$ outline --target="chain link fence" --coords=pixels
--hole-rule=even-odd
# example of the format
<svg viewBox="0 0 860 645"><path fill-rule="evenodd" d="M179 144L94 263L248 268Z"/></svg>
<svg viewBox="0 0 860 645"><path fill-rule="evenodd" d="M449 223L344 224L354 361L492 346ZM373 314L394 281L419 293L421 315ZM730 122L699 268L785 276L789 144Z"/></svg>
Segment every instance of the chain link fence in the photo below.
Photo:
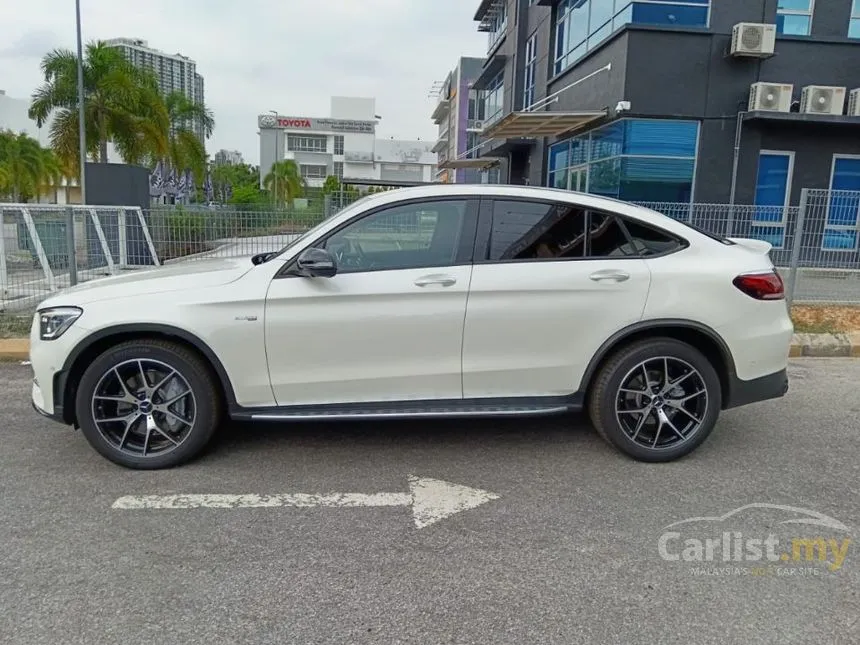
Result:
<svg viewBox="0 0 860 645"><path fill-rule="evenodd" d="M357 197L353 194L333 195L313 208L242 210L201 206L159 207L146 210L130 207L0 204L0 315L29 315L43 298L65 287L96 278L168 264L219 257L238 257L278 250L305 231L350 204ZM771 258L786 279L790 302L798 304L837 304L860 305L860 251L858 247L858 214L860 210L860 192L804 189L800 206L783 207L715 204L644 203L640 204L713 234L729 237L747 237L765 240L772 244Z"/></svg>

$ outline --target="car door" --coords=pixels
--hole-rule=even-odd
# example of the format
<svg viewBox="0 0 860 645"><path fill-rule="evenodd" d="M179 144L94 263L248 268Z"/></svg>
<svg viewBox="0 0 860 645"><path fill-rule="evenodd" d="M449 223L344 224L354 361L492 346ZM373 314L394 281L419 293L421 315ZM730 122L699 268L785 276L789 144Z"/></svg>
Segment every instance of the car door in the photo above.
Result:
<svg viewBox="0 0 860 645"><path fill-rule="evenodd" d="M650 270L637 253L615 215L587 210L571 204L506 198L482 202L475 262L466 313L463 353L463 389L465 398L563 396L577 392L586 366L601 344L616 331L642 318L650 283Z"/></svg>
<svg viewBox="0 0 860 645"><path fill-rule="evenodd" d="M281 275L272 281L266 303L266 351L274 396L279 406L462 398L461 361L463 329L478 211L477 200L447 198L413 201L381 207L358 216L310 245L328 250L336 259L339 271L331 278Z"/></svg>

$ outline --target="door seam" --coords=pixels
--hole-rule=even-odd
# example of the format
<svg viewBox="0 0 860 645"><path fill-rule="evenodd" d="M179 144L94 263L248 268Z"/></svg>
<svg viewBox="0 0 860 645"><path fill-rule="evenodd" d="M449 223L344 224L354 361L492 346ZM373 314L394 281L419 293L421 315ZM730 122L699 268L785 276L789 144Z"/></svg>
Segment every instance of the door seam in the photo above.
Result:
<svg viewBox="0 0 860 645"><path fill-rule="evenodd" d="M471 284L475 266L473 262L470 267L470 271L466 294L466 300L463 317L463 322L461 330L461 355L460 359L461 365L460 370L461 392L461 399L465 399L464 374L464 357L465 343L466 321L468 317L468 311L471 294Z"/></svg>

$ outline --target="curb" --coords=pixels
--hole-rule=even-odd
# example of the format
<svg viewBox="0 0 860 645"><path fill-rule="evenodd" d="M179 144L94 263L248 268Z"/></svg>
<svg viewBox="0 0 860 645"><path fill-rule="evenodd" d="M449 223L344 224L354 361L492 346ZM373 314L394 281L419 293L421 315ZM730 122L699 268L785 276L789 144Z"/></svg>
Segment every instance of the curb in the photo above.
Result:
<svg viewBox="0 0 860 645"><path fill-rule="evenodd" d="M831 333L824 334L806 333L794 334L789 350L789 357L793 358L802 357L847 357L860 358L860 331L851 333ZM29 338L18 338L16 339L0 339L0 361L24 361L29 359Z"/></svg>
<svg viewBox="0 0 860 645"><path fill-rule="evenodd" d="M20 361L29 360L29 338L20 338L18 339L0 339L0 361Z"/></svg>
<svg viewBox="0 0 860 645"><path fill-rule="evenodd" d="M821 334L805 333L795 334L793 337L789 357L849 357L860 358L860 331L851 333L829 333Z"/></svg>

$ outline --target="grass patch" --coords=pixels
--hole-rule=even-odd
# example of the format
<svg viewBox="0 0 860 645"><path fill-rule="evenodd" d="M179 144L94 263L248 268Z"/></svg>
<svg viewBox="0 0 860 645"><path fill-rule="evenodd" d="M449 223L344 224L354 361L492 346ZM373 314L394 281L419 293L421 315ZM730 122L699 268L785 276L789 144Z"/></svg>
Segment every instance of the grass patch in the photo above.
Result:
<svg viewBox="0 0 860 645"><path fill-rule="evenodd" d="M32 315L21 315L0 313L0 338L4 339L29 337L32 320Z"/></svg>
<svg viewBox="0 0 860 645"><path fill-rule="evenodd" d="M855 306L799 305L792 307L791 315L797 333L846 333L860 331L860 307Z"/></svg>

